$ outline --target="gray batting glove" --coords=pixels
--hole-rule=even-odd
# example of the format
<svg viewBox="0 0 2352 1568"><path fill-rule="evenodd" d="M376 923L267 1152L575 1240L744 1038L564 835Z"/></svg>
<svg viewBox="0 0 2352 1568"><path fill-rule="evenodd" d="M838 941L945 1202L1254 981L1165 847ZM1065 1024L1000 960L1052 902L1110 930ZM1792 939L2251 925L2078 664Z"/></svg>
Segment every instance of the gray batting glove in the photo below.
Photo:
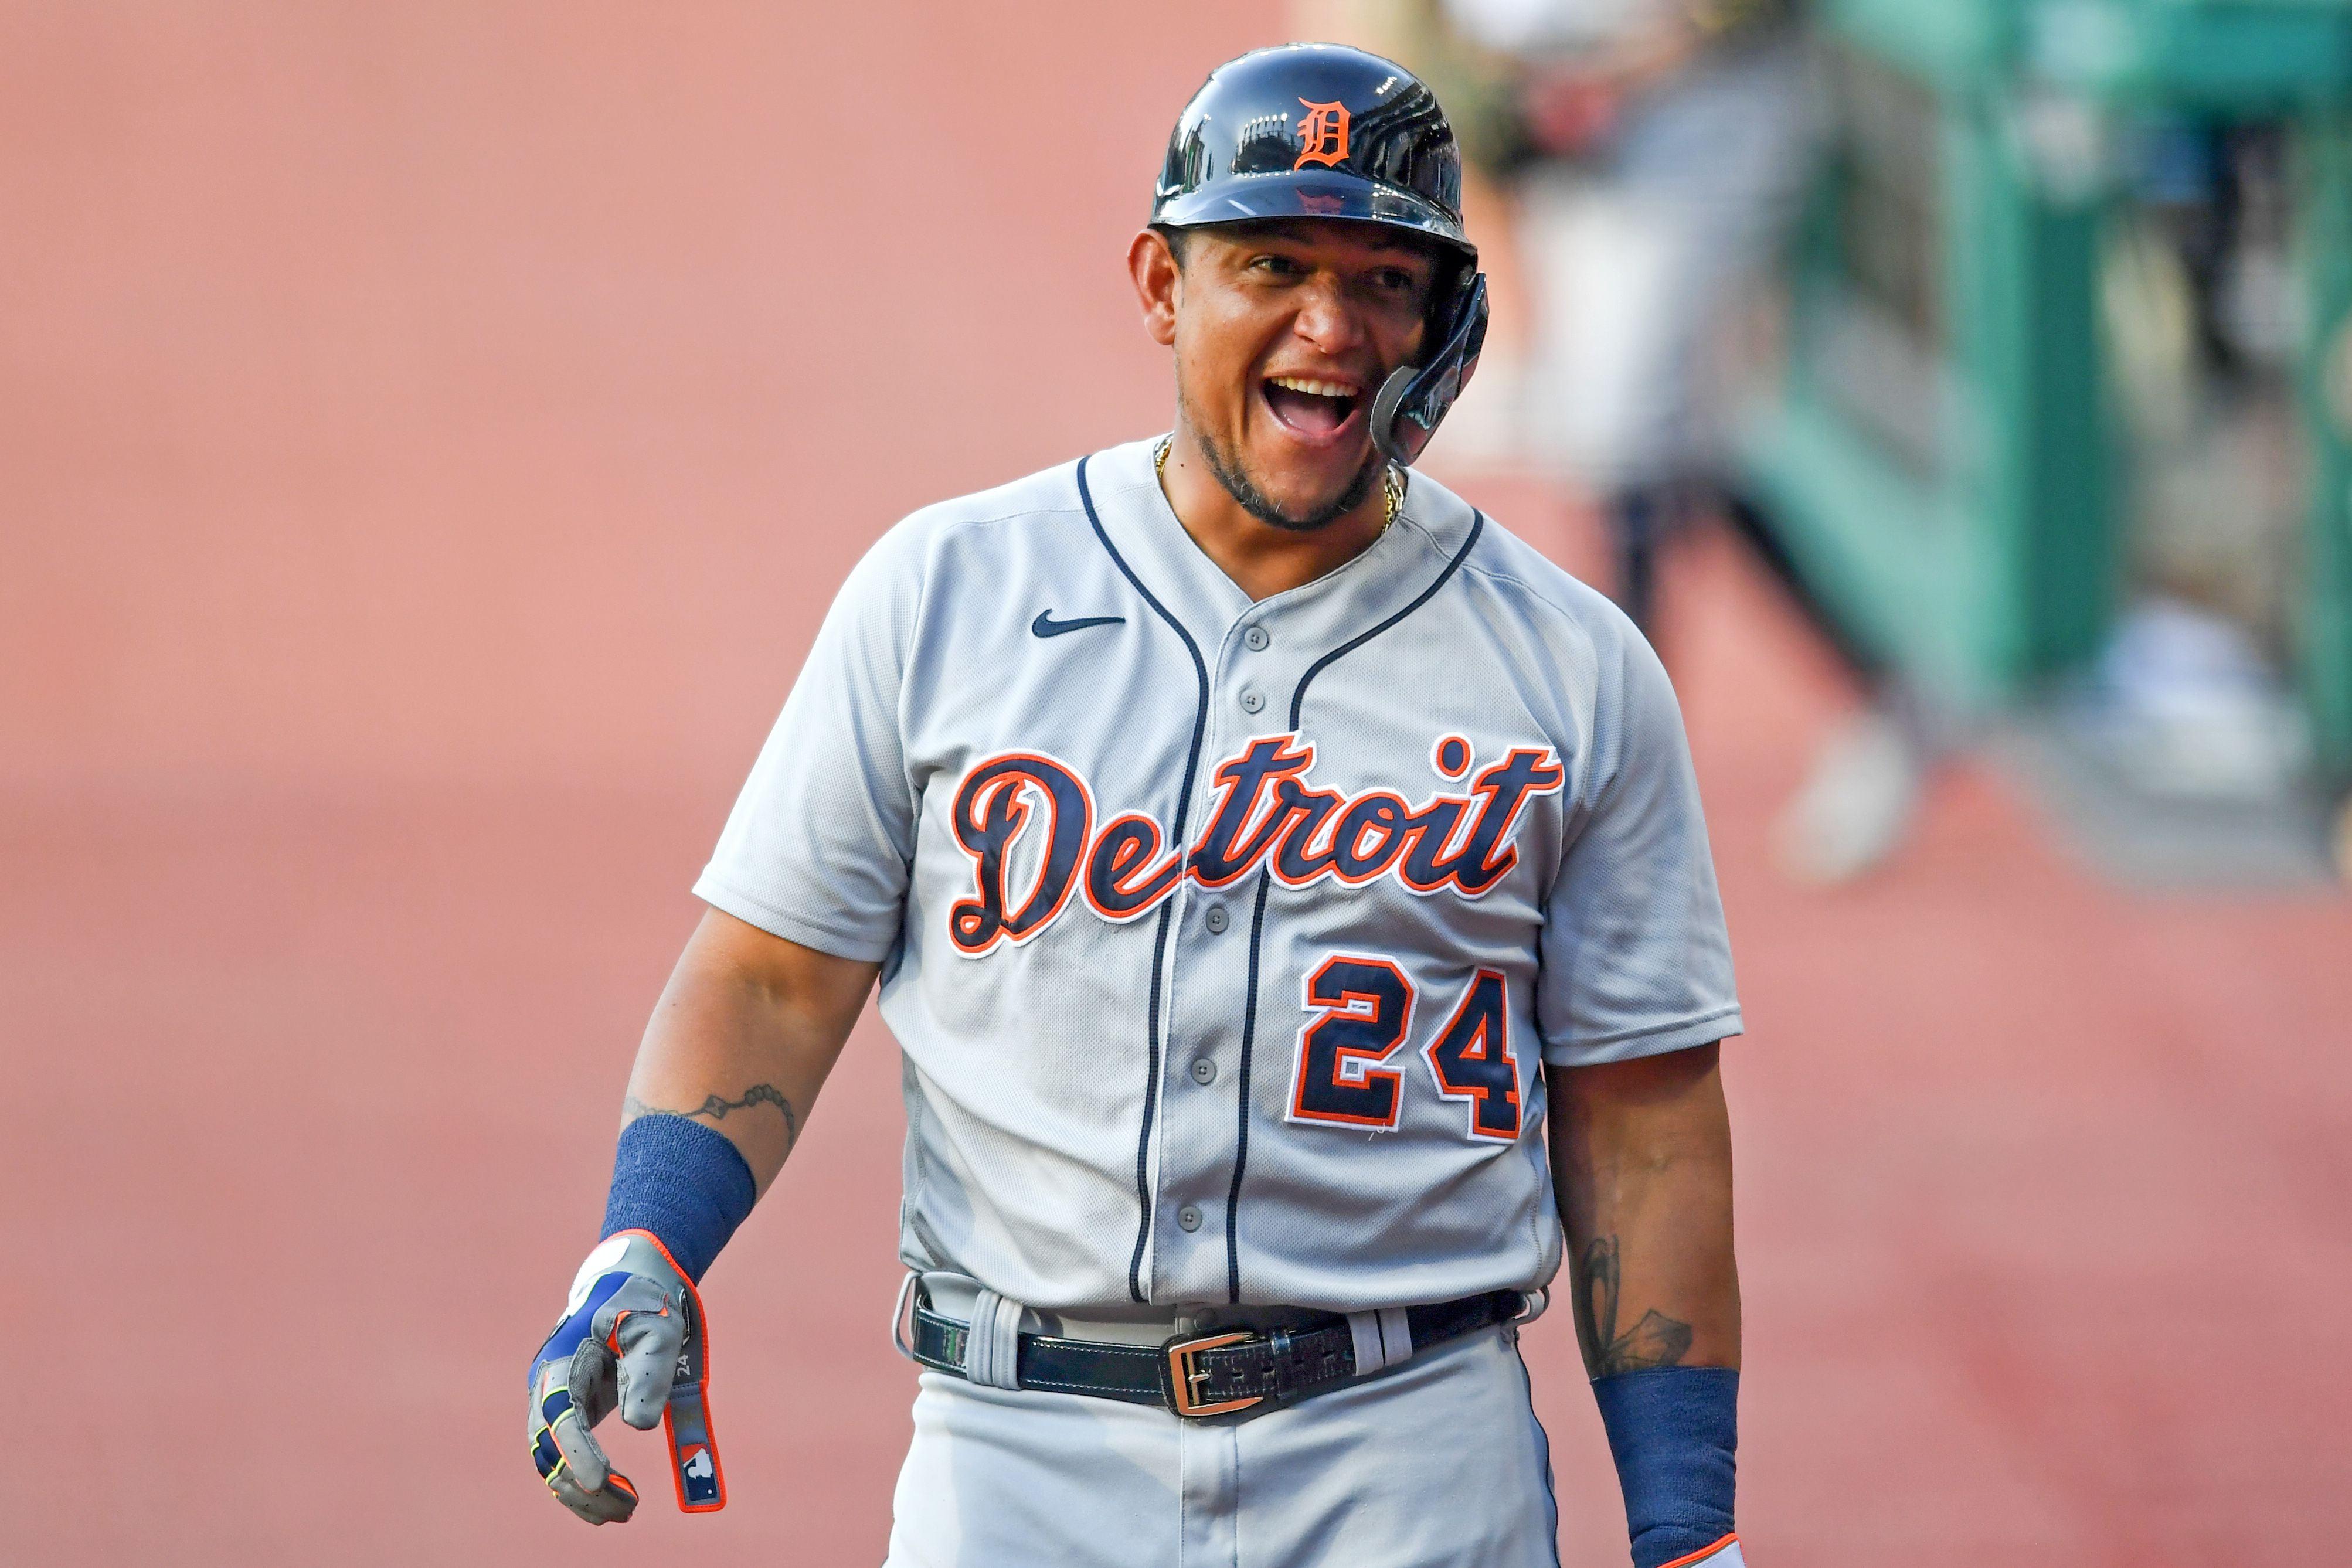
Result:
<svg viewBox="0 0 2352 1568"><path fill-rule="evenodd" d="M617 1406L625 1424L644 1430L666 1423L678 1503L686 1511L708 1511L724 1505L724 1486L709 1429L705 1385L707 1351L699 1296L657 1240L646 1231L623 1231L603 1241L583 1262L572 1286L564 1316L540 1349L529 1375L530 1447L538 1472L565 1507L594 1525L628 1520L639 1501L635 1486L614 1469L592 1429Z"/></svg>

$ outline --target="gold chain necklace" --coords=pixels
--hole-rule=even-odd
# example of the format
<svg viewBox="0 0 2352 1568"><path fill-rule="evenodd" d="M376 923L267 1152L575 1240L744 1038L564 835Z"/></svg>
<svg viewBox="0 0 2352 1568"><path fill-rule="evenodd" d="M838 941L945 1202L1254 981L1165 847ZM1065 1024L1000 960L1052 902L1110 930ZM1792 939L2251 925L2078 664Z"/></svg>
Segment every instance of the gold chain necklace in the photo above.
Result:
<svg viewBox="0 0 2352 1568"><path fill-rule="evenodd" d="M1375 537L1376 541L1395 520L1401 508L1403 488L1398 471L1392 464L1383 468L1382 480L1384 505L1384 517L1381 530ZM1158 443L1155 456L1155 473L1164 490L1165 468L1172 444L1172 438L1163 437Z"/></svg>

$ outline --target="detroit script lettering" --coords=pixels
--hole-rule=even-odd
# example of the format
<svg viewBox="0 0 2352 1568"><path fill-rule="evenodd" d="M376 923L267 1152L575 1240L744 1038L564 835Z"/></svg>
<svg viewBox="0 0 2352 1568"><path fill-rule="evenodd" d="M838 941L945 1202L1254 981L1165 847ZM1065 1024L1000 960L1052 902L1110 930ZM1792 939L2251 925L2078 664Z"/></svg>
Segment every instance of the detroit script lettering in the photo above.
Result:
<svg viewBox="0 0 2352 1568"><path fill-rule="evenodd" d="M1050 926L1076 894L1108 922L1132 921L1164 901L1187 880L1212 890L1233 884L1264 863L1286 887L1305 887L1326 878L1354 887L1391 874L1416 894L1452 891L1473 899L1491 889L1516 863L1515 827L1528 800L1560 789L1565 773L1549 747L1516 748L1472 778L1465 794L1436 793L1417 808L1392 791L1373 789L1350 797L1309 784L1315 749L1292 733L1253 738L1241 753L1215 768L1212 810L1196 842L1162 852L1163 827L1148 812L1125 813L1097 827L1093 791L1074 768L1036 751L1015 751L982 758L964 777L952 805L953 836L973 863L974 894L951 905L949 933L958 952L977 958L1004 941L1021 945ZM1471 773L1472 747L1459 736L1446 736L1433 746L1431 765L1443 779L1459 780ZM1042 862L1026 894L1009 885L1014 844L1036 833Z"/></svg>

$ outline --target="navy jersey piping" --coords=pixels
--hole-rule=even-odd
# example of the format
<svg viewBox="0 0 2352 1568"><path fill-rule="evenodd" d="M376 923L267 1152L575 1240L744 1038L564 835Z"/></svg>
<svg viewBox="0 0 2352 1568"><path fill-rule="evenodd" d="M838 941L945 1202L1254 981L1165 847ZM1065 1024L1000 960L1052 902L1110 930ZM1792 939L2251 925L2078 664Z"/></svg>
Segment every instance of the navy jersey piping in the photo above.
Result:
<svg viewBox="0 0 2352 1568"><path fill-rule="evenodd" d="M1289 727L1294 733L1298 727L1304 698L1312 681L1325 668L1410 616L1429 601L1453 579L1475 548L1484 529L1484 516L1474 509L1473 526L1467 538L1445 568L1422 593L1397 612L1316 660L1301 676L1289 710Z"/></svg>
<svg viewBox="0 0 2352 1568"><path fill-rule="evenodd" d="M1226 1218L1229 1303L1239 1303L1241 1288L1238 1263L1238 1204L1245 1172L1250 1101L1246 1088L1250 1081L1262 944L1263 915L1270 885L1269 874L1261 869L1247 958L1246 1005L1240 1051L1239 1080L1243 1090L1239 1102L1234 1171L1229 1187ZM1303 702L1312 680L1325 668L1404 620L1436 595L1457 573L1483 534L1484 516L1474 509L1474 522L1467 538L1440 574L1415 598L1398 612L1316 660L1301 676L1289 708L1289 729L1295 736L1298 730Z"/></svg>
<svg viewBox="0 0 2352 1568"><path fill-rule="evenodd" d="M1259 971L1257 960L1271 878L1262 867L1253 905L1249 965L1247 968L1245 1001L1237 1076L1239 1107L1234 1167L1229 1187L1225 1221L1229 1303L1239 1303L1237 1209L1243 1178L1246 1167L1253 1050L1257 1009Z"/></svg>
<svg viewBox="0 0 2352 1568"><path fill-rule="evenodd" d="M1139 1304L1147 1300L1139 1270L1151 1231L1152 1210L1149 1175L1149 1153L1160 1079L1160 1001L1165 954L1173 909L1173 900L1162 904L1155 936L1147 1020L1147 1075L1136 1162L1139 1221L1129 1276L1129 1297ZM1091 456L1078 460L1074 474L1081 502L1093 531L1110 559L1147 604L1179 637L1194 664L1197 685L1196 714L1173 828L1176 841L1181 843L1189 826L1189 803L1203 743L1210 697L1206 667L1199 648L1182 624L1144 585L1110 540L1097 514L1086 476Z"/></svg>

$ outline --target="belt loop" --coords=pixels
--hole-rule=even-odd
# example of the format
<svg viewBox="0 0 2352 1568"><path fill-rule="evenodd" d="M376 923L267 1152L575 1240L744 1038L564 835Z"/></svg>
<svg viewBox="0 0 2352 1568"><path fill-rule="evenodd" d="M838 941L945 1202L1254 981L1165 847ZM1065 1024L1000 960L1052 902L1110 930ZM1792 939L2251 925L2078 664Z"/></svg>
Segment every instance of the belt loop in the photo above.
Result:
<svg viewBox="0 0 2352 1568"><path fill-rule="evenodd" d="M1018 1388L1019 1329L1024 1310L1023 1303L982 1288L974 1300L961 1364L967 1380L980 1385L1009 1389Z"/></svg>
<svg viewBox="0 0 2352 1568"><path fill-rule="evenodd" d="M908 1336L908 1307L909 1300L920 1280L919 1273L910 1270L902 1281L896 1297L890 1325L892 1342L898 1354L911 1362L917 1360L913 1347Z"/></svg>
<svg viewBox="0 0 2352 1568"><path fill-rule="evenodd" d="M1356 1375L1362 1375L1381 1370L1388 1364L1382 1338L1379 1312L1367 1311L1347 1313L1347 1320L1353 1340Z"/></svg>
<svg viewBox="0 0 2352 1568"><path fill-rule="evenodd" d="M1409 1360L1414 1353L1408 1309L1403 1308L1381 1309L1377 1315L1386 1365L1396 1365Z"/></svg>

